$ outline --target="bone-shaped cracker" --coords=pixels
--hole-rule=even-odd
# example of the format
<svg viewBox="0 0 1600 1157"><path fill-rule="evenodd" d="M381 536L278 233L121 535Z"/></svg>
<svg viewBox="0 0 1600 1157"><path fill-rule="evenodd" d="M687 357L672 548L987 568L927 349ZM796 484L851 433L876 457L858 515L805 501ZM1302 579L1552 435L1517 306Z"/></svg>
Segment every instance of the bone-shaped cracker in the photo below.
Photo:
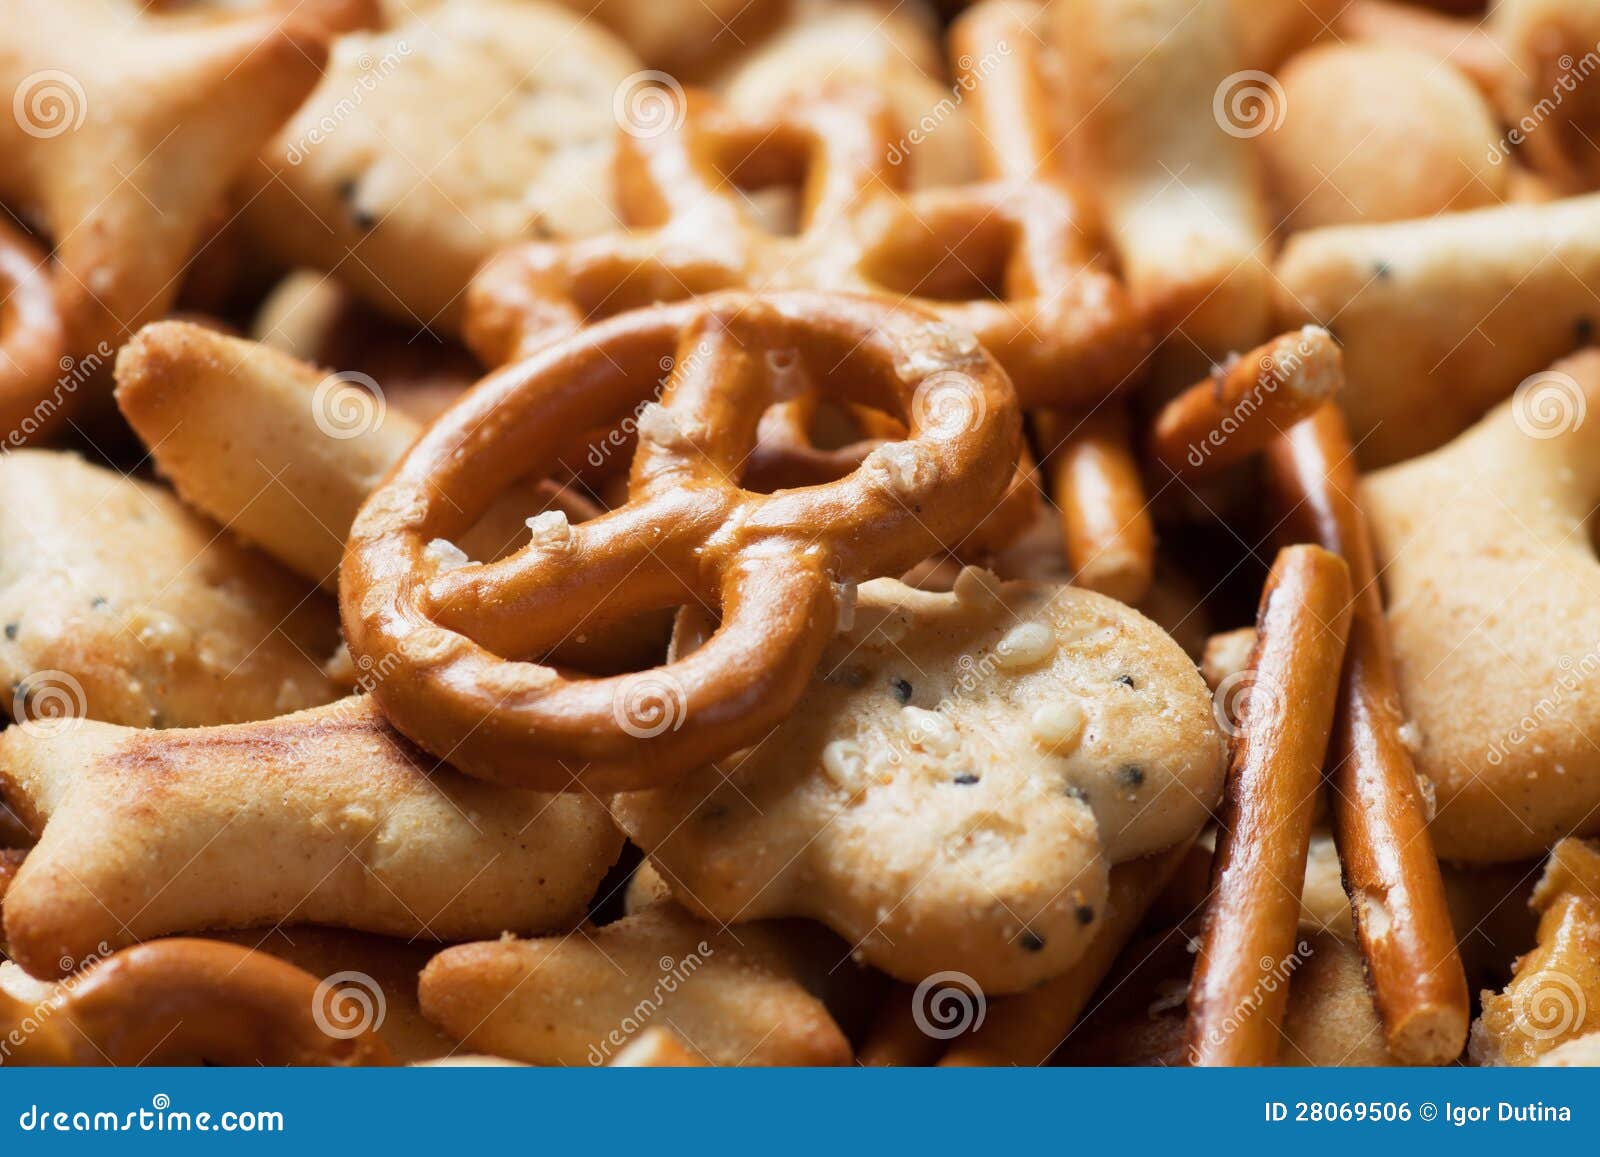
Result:
<svg viewBox="0 0 1600 1157"><path fill-rule="evenodd" d="M319 666L337 645L337 615L329 601L183 506L171 492L59 452L19 451L0 458L0 485L8 499L0 508L0 684L10 693L0 704L10 713L48 725L67 715L138 726L196 726L264 718L327 702L338 692Z"/></svg>
<svg viewBox="0 0 1600 1157"><path fill-rule="evenodd" d="M820 920L851 942L866 961L911 983L944 969L964 970L989 992L1016 991L1065 970L1081 954L1103 910L1109 865L1172 846L1201 827L1220 792L1223 762L1211 701L1192 664L1172 640L1141 615L1103 596L1071 588L999 581L969 568L949 595L917 591L889 579L861 586L852 627L834 638L791 718L752 749L692 773L678 785L614 796L612 815L649 856L684 905L725 923L799 914Z"/></svg>
<svg viewBox="0 0 1600 1157"><path fill-rule="evenodd" d="M419 752L390 728L367 697L358 697L266 722L154 733L86 721L51 730L12 728L0 736L0 790L40 837L5 897L4 924L14 958L35 976L58 976L103 941L114 946L173 932L304 921L435 941L573 927L622 842L596 801L580 794L555 797L497 787L467 778Z"/></svg>
<svg viewBox="0 0 1600 1157"><path fill-rule="evenodd" d="M1415 726L1417 767L1437 791L1437 810L1429 828L1441 859L1499 862L1537 856L1563 835L1600 832L1600 755L1589 737L1600 735L1600 702L1587 690L1600 666L1600 567L1587 525L1600 491L1600 352L1587 351L1536 375L1478 425L1436 452L1367 477L1362 491L1384 584L1402 709Z"/></svg>
<svg viewBox="0 0 1600 1157"><path fill-rule="evenodd" d="M710 1063L721 1065L841 1065L851 1061L850 1045L822 1003L795 978L782 925L764 924L720 930L665 902L596 930L539 940L509 939L460 945L443 951L423 970L419 992L424 1013L468 1047L538 1064L605 1065L648 1027L667 1027Z"/></svg>

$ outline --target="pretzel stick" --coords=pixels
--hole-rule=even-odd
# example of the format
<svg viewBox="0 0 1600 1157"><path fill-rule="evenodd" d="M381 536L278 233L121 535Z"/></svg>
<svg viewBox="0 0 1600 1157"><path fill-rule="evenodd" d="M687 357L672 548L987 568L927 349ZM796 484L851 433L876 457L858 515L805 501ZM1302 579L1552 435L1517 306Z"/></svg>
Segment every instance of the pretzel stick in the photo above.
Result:
<svg viewBox="0 0 1600 1157"><path fill-rule="evenodd" d="M1032 417L1048 457L1048 476L1051 496L1058 508L1067 558L1074 571L1075 584L1135 605L1148 593L1154 569L1155 534L1142 481L1130 443L1126 413L1116 403L1107 403L1089 415L1071 416L1039 410Z"/></svg>
<svg viewBox="0 0 1600 1157"><path fill-rule="evenodd" d="M912 986L897 982L892 986L879 1014L858 1051L858 1063L870 1067L918 1067L931 1065L938 1059L941 1042L923 1031L915 1016L915 999Z"/></svg>
<svg viewBox="0 0 1600 1157"><path fill-rule="evenodd" d="M1167 404L1156 417L1150 440L1151 458L1187 479L1204 479L1257 453L1287 428L1307 417L1337 392L1343 381L1341 356L1337 345L1326 329L1309 325L1294 333L1283 334L1214 370L1211 377L1193 386Z"/></svg>
<svg viewBox="0 0 1600 1157"><path fill-rule="evenodd" d="M1413 761L1400 735L1401 713L1368 527L1356 497L1359 484L1343 416L1331 404L1295 427L1266 452L1269 486L1286 513L1292 537L1313 540L1345 557L1356 599L1328 773L1334 831L1361 944L1384 1021L1389 1051L1404 1064L1449 1064L1460 1055L1468 1031L1469 995L1437 859L1427 832L1427 817Z"/></svg>
<svg viewBox="0 0 1600 1157"><path fill-rule="evenodd" d="M1264 589L1258 616L1258 643L1251 660L1256 678L1234 739L1213 870L1213 889L1190 989L1188 1039L1190 1061L1200 1066L1265 1065L1276 1061L1288 992L1286 964L1295 947L1313 812L1337 698L1340 668L1351 617L1348 567L1340 557L1315 546L1290 546L1279 552Z"/></svg>
<svg viewBox="0 0 1600 1157"><path fill-rule="evenodd" d="M991 1003L981 1028L951 1046L939 1063L940 1067L968 1067L1043 1064L1068 1035L1155 900L1183 862L1193 840L1187 840L1163 853L1116 865L1110 876L1110 889L1100 929L1081 958L1066 973L1027 992Z"/></svg>

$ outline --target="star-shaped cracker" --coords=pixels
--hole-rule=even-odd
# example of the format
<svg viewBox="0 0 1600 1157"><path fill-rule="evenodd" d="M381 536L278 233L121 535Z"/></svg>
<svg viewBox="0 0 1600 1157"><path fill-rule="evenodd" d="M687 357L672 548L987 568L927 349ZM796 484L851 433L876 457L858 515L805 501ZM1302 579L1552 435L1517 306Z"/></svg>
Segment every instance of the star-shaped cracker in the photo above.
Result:
<svg viewBox="0 0 1600 1157"><path fill-rule="evenodd" d="M141 5L111 0L19 0L7 8L5 37L0 40L0 97L9 98L12 116L0 116L0 201L11 215L37 227L54 245L51 282L66 334L61 359L27 382L6 379L23 368L0 363L0 419L9 429L55 393L61 393L46 419L62 417L84 389L57 390L56 367L66 373L95 357L84 376L93 376L125 333L169 308L186 268L234 177L316 84L326 53L327 30L319 21L291 19L282 12L151 14Z"/></svg>

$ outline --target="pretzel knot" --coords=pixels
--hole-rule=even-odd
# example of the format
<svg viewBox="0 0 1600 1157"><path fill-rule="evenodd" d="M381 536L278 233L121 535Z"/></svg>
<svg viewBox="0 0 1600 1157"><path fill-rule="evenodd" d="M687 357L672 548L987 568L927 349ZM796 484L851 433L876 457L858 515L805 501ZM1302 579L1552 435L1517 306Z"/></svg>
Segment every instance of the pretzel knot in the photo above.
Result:
<svg viewBox="0 0 1600 1157"><path fill-rule="evenodd" d="M385 672L372 691L399 731L464 771L501 782L544 790L625 790L653 786L759 739L794 707L857 581L901 572L970 532L1001 501L1021 448L1020 411L1006 374L970 335L917 310L848 295L793 292L763 296L732 292L620 315L488 376L430 427L367 501L350 534L340 580L341 612L349 648L362 668ZM791 350L815 388L839 403L861 402L906 424L906 437L874 448L854 471L829 483L763 494L740 487L762 414L783 398L766 353ZM631 420L638 435L625 504L576 527L549 513L531 521L534 540L498 562L468 563L451 544L511 482L549 474L572 431ZM662 668L591 680L532 661L570 636L647 611L687 604L720 609L721 627L703 648Z"/></svg>
<svg viewBox="0 0 1600 1157"><path fill-rule="evenodd" d="M1094 404L1128 380L1150 347L1146 328L1122 284L1098 265L1070 190L1050 179L997 181L960 189L902 193L901 170L886 159L894 150L894 123L880 96L871 89L839 89L770 117L754 118L729 111L703 92L689 95L681 125L661 135L619 137L616 197L630 232L572 242L535 242L513 247L488 262L469 288L466 337L489 364L502 364L590 321L632 308L724 289L809 289L884 294L911 301L976 334L1010 374L1023 404ZM786 184L800 188L799 224L793 237L770 232L756 223L741 193Z"/></svg>

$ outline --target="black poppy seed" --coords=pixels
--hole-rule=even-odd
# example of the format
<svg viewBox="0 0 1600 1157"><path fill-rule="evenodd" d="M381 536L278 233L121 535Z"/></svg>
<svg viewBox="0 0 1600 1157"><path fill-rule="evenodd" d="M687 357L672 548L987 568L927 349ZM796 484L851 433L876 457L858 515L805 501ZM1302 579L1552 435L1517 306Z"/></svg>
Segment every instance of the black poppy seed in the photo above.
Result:
<svg viewBox="0 0 1600 1157"><path fill-rule="evenodd" d="M1135 682L1133 677L1128 674L1122 674L1116 677L1116 682L1131 689L1135 687Z"/></svg>
<svg viewBox="0 0 1600 1157"><path fill-rule="evenodd" d="M1022 948L1030 952L1039 952L1045 947L1045 940L1030 930L1024 930L1019 937L1019 942Z"/></svg>
<svg viewBox="0 0 1600 1157"><path fill-rule="evenodd" d="M955 784L964 786L978 783L981 779L977 774L971 773L961 773L954 777L953 781Z"/></svg>
<svg viewBox="0 0 1600 1157"><path fill-rule="evenodd" d="M1075 915L1080 925L1085 926L1092 924L1095 918L1095 911L1092 906L1084 905L1078 905L1075 910Z"/></svg>
<svg viewBox="0 0 1600 1157"><path fill-rule="evenodd" d="M19 628L19 624L14 622L5 624L4 629L5 638L8 640L15 640L17 636Z"/></svg>
<svg viewBox="0 0 1600 1157"><path fill-rule="evenodd" d="M1065 789L1065 795L1071 799L1082 802L1087 802L1089 798L1087 791L1080 786L1073 784L1069 784Z"/></svg>
<svg viewBox="0 0 1600 1157"><path fill-rule="evenodd" d="M1135 789L1141 786L1145 779L1145 772L1138 765L1124 765L1117 773L1118 780L1124 787Z"/></svg>
<svg viewBox="0 0 1600 1157"><path fill-rule="evenodd" d="M910 703L913 692L913 687L908 681L902 678L893 678L891 684L895 696L902 705Z"/></svg>
<svg viewBox="0 0 1600 1157"><path fill-rule="evenodd" d="M91 603L91 609L102 609L108 605L108 600L104 597L96 596Z"/></svg>
<svg viewBox="0 0 1600 1157"><path fill-rule="evenodd" d="M1392 267L1387 261L1376 261L1373 267L1373 274L1376 279L1381 281L1385 281L1391 279L1393 272Z"/></svg>

